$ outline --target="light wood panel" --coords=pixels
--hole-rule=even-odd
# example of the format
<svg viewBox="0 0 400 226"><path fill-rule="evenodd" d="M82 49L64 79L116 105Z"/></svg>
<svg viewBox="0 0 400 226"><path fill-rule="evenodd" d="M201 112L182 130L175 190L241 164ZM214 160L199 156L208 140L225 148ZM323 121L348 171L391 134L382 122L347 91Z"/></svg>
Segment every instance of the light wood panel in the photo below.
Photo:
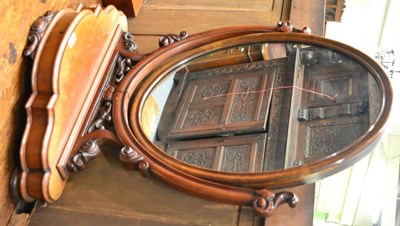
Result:
<svg viewBox="0 0 400 226"><path fill-rule="evenodd" d="M14 164L20 141L25 120L24 104L30 91L29 77L26 73L26 61L22 56L29 30L33 21L44 13L49 10L58 10L67 7L75 8L80 2L89 5L96 3L98 0L83 0L79 1L63 0L52 1L38 0L22 1L2 0L0 3L0 12L2 16L0 23L2 30L2 37L0 41L1 56L0 61L0 74L2 78L0 92L0 106L2 110L0 112L0 177L0 225L5 225L9 218L13 210L14 206L9 194L9 180Z"/></svg>
<svg viewBox="0 0 400 226"><path fill-rule="evenodd" d="M240 0L232 0L228 1L224 0L203 0L191 1L182 5L182 0L156 1L158 0L148 0L144 7L147 9L156 10L160 9L179 10L196 10L203 11L201 10L210 11L228 11L235 12L239 11L258 12L265 12L273 9L274 4L276 0L252 0L250 4L246 1Z"/></svg>
<svg viewBox="0 0 400 226"><path fill-rule="evenodd" d="M252 1L251 4L245 1L233 0L235 1L213 1L209 0L205 1L184 1L176 0L167 2L154 0L148 0L142 7L141 12L139 17L130 19L129 24L130 31L135 34L159 34L178 33L183 30L189 31L188 35L215 28L242 25L275 25L281 18L284 0L262 0Z"/></svg>

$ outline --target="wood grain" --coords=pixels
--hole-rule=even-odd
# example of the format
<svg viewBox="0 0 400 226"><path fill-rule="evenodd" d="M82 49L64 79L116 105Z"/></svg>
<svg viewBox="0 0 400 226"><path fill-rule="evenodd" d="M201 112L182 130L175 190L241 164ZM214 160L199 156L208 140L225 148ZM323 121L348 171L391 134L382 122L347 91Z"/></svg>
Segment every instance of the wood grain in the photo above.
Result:
<svg viewBox="0 0 400 226"><path fill-rule="evenodd" d="M0 178L0 225L5 225L9 218L14 207L13 202L9 195L9 180L14 164L25 121L24 103L30 90L29 77L26 73L26 60L21 56L26 43L26 39L31 25L34 20L49 10L58 10L67 7L75 8L80 2L89 5L100 2L96 0L91 0L73 1L69 0L49 1L39 0L21 1L2 0L0 3L0 12L2 16L0 23L2 29L3 35L0 41L1 56L0 61L0 74L2 78L0 93L0 105L2 109L0 113Z"/></svg>
<svg viewBox="0 0 400 226"><path fill-rule="evenodd" d="M183 2L178 0L165 2L157 1L148 1L142 7L141 12L139 17L129 20L129 24L130 32L137 34L161 34L178 33L184 30L188 31L189 35L211 29L230 26L247 25L275 25L281 18L282 9L284 0L258 0L251 4L246 4L242 1L210 1L212 0L203 1Z"/></svg>
<svg viewBox="0 0 400 226"><path fill-rule="evenodd" d="M84 225L200 225L235 225L238 215L238 206L215 203L186 195L172 188L156 179L143 178L139 173L126 170L118 158L118 146L103 146L103 152L95 161L88 163L86 171L71 175L66 185L64 194L57 202L45 207L39 207L31 218L30 225L71 225L75 224Z"/></svg>
<svg viewBox="0 0 400 226"><path fill-rule="evenodd" d="M160 182L141 178L139 174L123 170L111 162L108 155L106 161L98 159L93 165L97 170L90 169L81 174L75 175L67 186L67 191L61 201L45 209L39 207L37 214L32 220L32 225L45 225L55 225L77 223L97 224L125 223L130 224L185 225L234 225L238 222L237 217L237 207L233 206L217 204L192 198L170 188ZM192 33L218 27L242 24L265 24L260 22L271 17L259 13L248 13L252 11L262 11L257 8L247 10L239 6L240 9L234 10L238 12L232 20L217 24L215 19L225 20L223 16L215 15L209 17L205 11L213 11L217 14L224 11L230 13L231 6L220 6L217 1L215 6L199 6L195 9L182 7L176 4L177 1L171 1L167 7L159 6L149 6L149 9L159 12L163 15L176 15L172 12L166 12L166 9L175 9L181 17L176 18L174 23L162 17L155 20L151 15L149 23L163 20L168 22L153 26L152 30L147 30L142 26L139 31L145 31L145 34L152 34L159 31L170 31L165 33L171 33L171 26L178 33L182 27L188 26L192 27L197 21L200 27L193 28ZM8 57L2 57L10 63L19 61L18 52L22 51L23 47L19 49L13 42L3 45L8 48ZM146 43L144 49L149 51L153 50L153 44ZM155 40L157 36L141 36L140 38ZM109 188L103 188L105 179L110 180ZM47 3L47 9L54 8L56 3ZM118 204L113 205L111 201L115 201L112 197L117 195ZM199 19L186 22L190 15ZM142 209L134 205L138 202L145 207ZM109 170L117 168L117 172L108 174ZM156 196L162 199L149 200L149 197ZM278 7L280 0L274 2L273 6ZM121 176L118 170L123 171L127 176ZM175 205L171 204L172 200L180 200ZM176 25L179 20L186 26ZM10 97L18 96L18 92L14 92ZM76 193L72 196L68 195L71 191ZM57 216L60 221L53 221ZM255 1L256 5L263 1ZM0 172L2 166L0 157ZM123 221L124 216L129 221ZM49 219L49 215L56 217ZM205 24L202 19L205 16ZM276 24L275 20L270 24ZM24 88L20 88L21 94ZM82 176L82 180L76 179ZM191 213L185 217L187 212ZM140 51L144 52L141 46ZM147 3L153 2L149 0Z"/></svg>
<svg viewBox="0 0 400 226"><path fill-rule="evenodd" d="M246 1L240 0L232 0L228 1L224 0L209 0L195 1L191 1L185 4L182 4L182 0L156 1L158 0L147 0L143 8L147 9L156 10L160 9L177 10L187 10L210 11L228 11L235 12L240 11L259 12L263 12L271 10L274 6L275 0L253 0L250 5Z"/></svg>

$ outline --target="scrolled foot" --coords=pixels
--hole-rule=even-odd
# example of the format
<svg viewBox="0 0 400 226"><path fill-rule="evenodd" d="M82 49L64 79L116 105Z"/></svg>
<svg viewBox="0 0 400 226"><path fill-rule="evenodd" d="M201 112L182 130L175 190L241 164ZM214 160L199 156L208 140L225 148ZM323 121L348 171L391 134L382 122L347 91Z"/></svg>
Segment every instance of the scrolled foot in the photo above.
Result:
<svg viewBox="0 0 400 226"><path fill-rule="evenodd" d="M259 215L263 217L268 217L272 215L275 209L284 203L288 203L288 204L292 209L296 206L298 202L298 198L297 197L294 193L290 192L282 192L275 194L271 191L265 189L263 190L256 191L256 195L260 196L253 200L252 205L253 208L255 212Z"/></svg>

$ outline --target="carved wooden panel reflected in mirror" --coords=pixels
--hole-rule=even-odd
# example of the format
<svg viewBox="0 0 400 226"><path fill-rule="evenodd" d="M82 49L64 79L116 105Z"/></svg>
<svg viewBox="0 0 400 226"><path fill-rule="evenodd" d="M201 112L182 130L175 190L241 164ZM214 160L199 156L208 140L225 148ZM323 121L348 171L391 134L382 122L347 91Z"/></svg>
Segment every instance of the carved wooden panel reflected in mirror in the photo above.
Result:
<svg viewBox="0 0 400 226"><path fill-rule="evenodd" d="M239 137L233 136L229 137L211 138L198 140L172 141L168 142L166 152L174 157L187 163L206 168L227 172L237 173L258 172L262 172L264 150L266 138L266 134L258 134L254 135L243 135Z"/></svg>
<svg viewBox="0 0 400 226"><path fill-rule="evenodd" d="M143 126L146 131L152 130L150 139L162 150L181 161L200 167L226 172L244 173L257 172L287 168L317 161L341 151L360 137L369 127L377 116L370 116L370 108L380 108L380 102L370 101L368 95L376 83L366 69L352 59L329 49L298 43L262 43L245 46L237 46L215 51L195 59L174 70L153 89L148 98L160 100L160 96L164 96L164 102L156 106L161 113L154 117L158 119L149 127ZM225 167L228 156L236 167ZM147 106L145 101L142 115L148 115ZM254 140L253 137L262 137L265 141Z"/></svg>

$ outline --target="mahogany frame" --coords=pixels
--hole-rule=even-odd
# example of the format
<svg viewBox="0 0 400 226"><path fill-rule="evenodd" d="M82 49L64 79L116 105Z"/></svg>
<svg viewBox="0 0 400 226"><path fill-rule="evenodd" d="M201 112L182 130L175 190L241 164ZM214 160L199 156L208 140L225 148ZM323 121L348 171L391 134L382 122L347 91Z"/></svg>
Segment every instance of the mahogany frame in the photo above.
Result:
<svg viewBox="0 0 400 226"><path fill-rule="evenodd" d="M254 27L237 27L232 30L223 29L206 32L192 36L173 45L157 50L137 64L118 89L121 95L115 103L120 107L114 109L115 124L123 143L133 147L143 155L167 167L171 167L194 176L215 182L237 186L256 188L266 188L274 189L288 187L312 182L340 171L354 164L372 151L379 142L389 118L392 101L392 91L390 83L382 67L367 55L352 47L336 41L308 34L294 32L290 33L273 32ZM296 167L259 173L239 174L215 171L194 166L175 159L162 151L149 141L141 129L140 120L140 112L149 91L156 82L160 80L175 66L201 55L207 54L214 49L228 47L237 41L244 45L258 42L293 42L310 44L334 50L351 58L362 65L374 76L382 96L381 101L382 105L375 122L370 125L368 131L345 149L326 158L311 163ZM132 108L129 116L135 118L128 120L126 112L128 108ZM135 100L130 104L131 96L135 96ZM253 35L245 35L250 32L260 33ZM164 65L160 69L159 65ZM214 44L207 46L208 43ZM131 125L126 123L130 121Z"/></svg>
<svg viewBox="0 0 400 226"><path fill-rule="evenodd" d="M371 151L381 137L389 116L392 99L392 92L390 83L380 66L364 54L346 45L320 37L309 35L309 29L296 30L290 22L279 22L277 26L258 26L236 27L212 30L187 37L185 31L179 35L168 35L160 40L161 48L146 56L136 53L132 35L123 32L126 28L126 18L113 7L85 9L79 7L76 11L64 10L55 15L56 20L42 18L33 25L32 32L40 31L38 38L30 38L30 44L26 50L26 55L34 56L32 79L33 94L27 104L28 120L20 150L21 172L13 175L11 185L25 201L44 200L50 203L56 201L61 195L69 174L67 168L71 171L84 169L85 162L95 158L100 150L99 144L103 142L113 142L121 147L120 159L128 169L138 169L145 176L151 175L184 192L209 200L238 205L251 206L259 215L269 217L280 204L287 203L293 208L299 199L292 192L281 192L276 194L269 189L282 188L311 182L348 167ZM193 58L216 49L245 43L249 44L260 41L277 42L289 41L307 43L332 49L348 56L361 64L375 76L382 96L382 106L377 119L368 132L358 139L355 143L339 153L317 162L293 168L253 174L244 174L217 172L189 165L174 159L160 150L148 140L141 129L140 120L141 107L151 87L171 69ZM54 114L59 94L57 86L61 83L60 73L56 68L78 62L88 56L69 61L60 61L66 54L64 50L77 27L88 25L81 19L88 15L103 15L110 14L115 20L109 28L110 35L103 44L104 50L98 59L95 71L90 73L93 83L83 85L89 87L76 99L85 107L70 110L77 113L71 120L73 132L58 131L60 140L65 139L69 145L53 150L49 150L50 138L53 134L53 124L56 118L64 115ZM67 35L57 36L57 30L53 27L63 25ZM37 97L41 90L45 98L50 93L50 103ZM41 54L44 48L55 54L49 55ZM48 180L53 174L58 178L55 182ZM66 87L76 85L67 83ZM128 113L133 108L133 114Z"/></svg>

